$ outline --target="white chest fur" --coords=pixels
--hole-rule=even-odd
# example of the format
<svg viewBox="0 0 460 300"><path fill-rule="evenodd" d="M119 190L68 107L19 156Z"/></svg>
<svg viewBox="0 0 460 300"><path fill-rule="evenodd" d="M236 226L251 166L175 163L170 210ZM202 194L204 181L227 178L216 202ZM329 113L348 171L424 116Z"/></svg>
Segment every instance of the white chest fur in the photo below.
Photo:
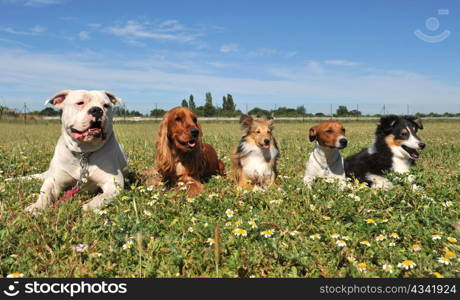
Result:
<svg viewBox="0 0 460 300"><path fill-rule="evenodd" d="M400 173L404 173L409 171L411 164L410 160L405 157L403 153L404 150L400 147L391 147L391 151L393 152L392 165L392 171Z"/></svg>
<svg viewBox="0 0 460 300"><path fill-rule="evenodd" d="M274 146L270 147L270 150L263 150L254 145L243 144L243 153L245 154L243 158L241 158L241 163L244 173L251 177L255 178L259 177L270 176L274 170L272 169L273 163L278 153Z"/></svg>

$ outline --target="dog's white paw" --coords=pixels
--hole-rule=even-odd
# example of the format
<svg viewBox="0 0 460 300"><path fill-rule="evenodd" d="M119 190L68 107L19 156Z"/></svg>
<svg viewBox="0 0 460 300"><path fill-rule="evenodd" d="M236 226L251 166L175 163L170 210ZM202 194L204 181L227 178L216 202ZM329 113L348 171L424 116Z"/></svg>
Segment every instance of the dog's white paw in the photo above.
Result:
<svg viewBox="0 0 460 300"><path fill-rule="evenodd" d="M255 185L253 188L253 192L264 192L266 191L265 188L258 185Z"/></svg>
<svg viewBox="0 0 460 300"><path fill-rule="evenodd" d="M33 213L33 214L39 211L44 209L45 207L39 203L36 202L26 207L24 211L28 213Z"/></svg>
<svg viewBox="0 0 460 300"><path fill-rule="evenodd" d="M374 182L373 188L380 189L388 190L394 188L394 184L387 180L380 180L375 183Z"/></svg>

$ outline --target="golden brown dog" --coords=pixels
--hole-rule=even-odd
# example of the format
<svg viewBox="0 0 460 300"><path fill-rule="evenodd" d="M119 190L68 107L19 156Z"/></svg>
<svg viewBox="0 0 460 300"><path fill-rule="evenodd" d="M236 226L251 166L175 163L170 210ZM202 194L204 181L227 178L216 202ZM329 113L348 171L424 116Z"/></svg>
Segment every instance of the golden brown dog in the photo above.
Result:
<svg viewBox="0 0 460 300"><path fill-rule="evenodd" d="M240 119L241 126L244 133L237 148L232 156L233 171L239 186L244 187L264 188L272 184L276 177L277 173L276 164L279 157L279 150L275 139L272 134L273 128L273 120L265 118L255 120L250 116L246 115L242 115Z"/></svg>
<svg viewBox="0 0 460 300"><path fill-rule="evenodd" d="M165 114L161 123L156 141L156 160L155 171L159 174L161 178L168 186L172 187L181 182L187 185L187 194L191 196L201 193L204 189L203 182L206 182L212 175L224 175L225 164L218 159L217 153L211 145L202 142L202 130L195 113L190 109L183 107L177 107L172 109ZM159 179L153 178L149 178L146 183L148 186L153 184Z"/></svg>

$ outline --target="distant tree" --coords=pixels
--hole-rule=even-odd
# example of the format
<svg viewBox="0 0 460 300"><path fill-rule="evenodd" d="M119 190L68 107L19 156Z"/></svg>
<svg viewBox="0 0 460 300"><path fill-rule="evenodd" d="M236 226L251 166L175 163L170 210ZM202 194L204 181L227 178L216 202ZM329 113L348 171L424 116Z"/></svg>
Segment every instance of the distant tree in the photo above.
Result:
<svg viewBox="0 0 460 300"><path fill-rule="evenodd" d="M187 107L188 108L189 107L188 103L186 99L183 99L181 105L183 107Z"/></svg>
<svg viewBox="0 0 460 300"><path fill-rule="evenodd" d="M233 100L233 98L231 94L227 94L227 95L223 97L223 107L222 107L224 111L233 112L236 110L236 106Z"/></svg>
<svg viewBox="0 0 460 300"><path fill-rule="evenodd" d="M53 108L49 107L46 108L38 112L39 115L46 116L59 116L60 114L61 113Z"/></svg>
<svg viewBox="0 0 460 300"><path fill-rule="evenodd" d="M348 115L349 112L348 111L347 107L342 105L338 107L336 111L336 115L339 116L344 116Z"/></svg>
<svg viewBox="0 0 460 300"><path fill-rule="evenodd" d="M355 109L350 111L349 110L348 114L354 116L360 116L362 115L361 111Z"/></svg>
<svg viewBox="0 0 460 300"><path fill-rule="evenodd" d="M162 117L166 112L165 110L161 109L152 109L150 113L150 117Z"/></svg>
<svg viewBox="0 0 460 300"><path fill-rule="evenodd" d="M324 113L320 112L314 114L316 115L314 116L319 117L323 117L326 115Z"/></svg>
<svg viewBox="0 0 460 300"><path fill-rule="evenodd" d="M191 110L195 111L196 110L196 106L195 104L193 95L191 94L189 97L188 106Z"/></svg>
<svg viewBox="0 0 460 300"><path fill-rule="evenodd" d="M306 115L306 111L305 106L301 105L303 106L298 106L296 109L297 114L301 116Z"/></svg>
<svg viewBox="0 0 460 300"><path fill-rule="evenodd" d="M216 112L216 108L213 105L211 92L207 92L205 98L206 96L205 104L203 108L203 112L205 117L209 117L214 116Z"/></svg>
<svg viewBox="0 0 460 300"><path fill-rule="evenodd" d="M271 116L271 115L270 111L266 110L256 107L248 111L248 115L254 115L259 117L266 116Z"/></svg>
<svg viewBox="0 0 460 300"><path fill-rule="evenodd" d="M224 110L225 112L227 105L227 98L224 94L222 104L222 110Z"/></svg>
<svg viewBox="0 0 460 300"><path fill-rule="evenodd" d="M139 117L144 115L138 111L134 110L128 110L123 107L120 107L118 106L113 109L113 115L116 116L123 116L134 117L132 116Z"/></svg>

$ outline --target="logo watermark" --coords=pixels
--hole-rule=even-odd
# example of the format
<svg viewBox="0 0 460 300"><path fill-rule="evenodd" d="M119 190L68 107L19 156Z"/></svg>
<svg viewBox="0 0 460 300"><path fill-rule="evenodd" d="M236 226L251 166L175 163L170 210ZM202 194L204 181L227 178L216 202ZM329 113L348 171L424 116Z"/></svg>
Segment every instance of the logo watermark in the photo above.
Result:
<svg viewBox="0 0 460 300"><path fill-rule="evenodd" d="M449 30L445 30L438 34L434 35L427 34L422 31L418 29L414 31L414 33L420 40L430 43L438 43L443 41L449 37L451 33ZM438 18L436 17L429 17L425 22L425 27L430 31L434 33L434 32L438 30L440 26L440 22ZM449 15L449 10L447 9L438 9L438 14L439 16L444 15Z"/></svg>
<svg viewBox="0 0 460 300"><path fill-rule="evenodd" d="M16 290L16 285L19 284L19 281L14 281L14 284L9 284L7 290L4 290L3 293L8 296L12 297L16 296L21 292L18 290Z"/></svg>
<svg viewBox="0 0 460 300"><path fill-rule="evenodd" d="M82 280L75 282L38 282L36 281L23 283L22 289L18 287L20 281L14 281L14 284L10 284L2 291L6 296L13 297L17 296L22 290L22 295L53 294L60 294L60 295L73 297L77 295L104 294L126 294L128 290L127 287L127 283L119 283L100 281L102 282L86 282Z"/></svg>

